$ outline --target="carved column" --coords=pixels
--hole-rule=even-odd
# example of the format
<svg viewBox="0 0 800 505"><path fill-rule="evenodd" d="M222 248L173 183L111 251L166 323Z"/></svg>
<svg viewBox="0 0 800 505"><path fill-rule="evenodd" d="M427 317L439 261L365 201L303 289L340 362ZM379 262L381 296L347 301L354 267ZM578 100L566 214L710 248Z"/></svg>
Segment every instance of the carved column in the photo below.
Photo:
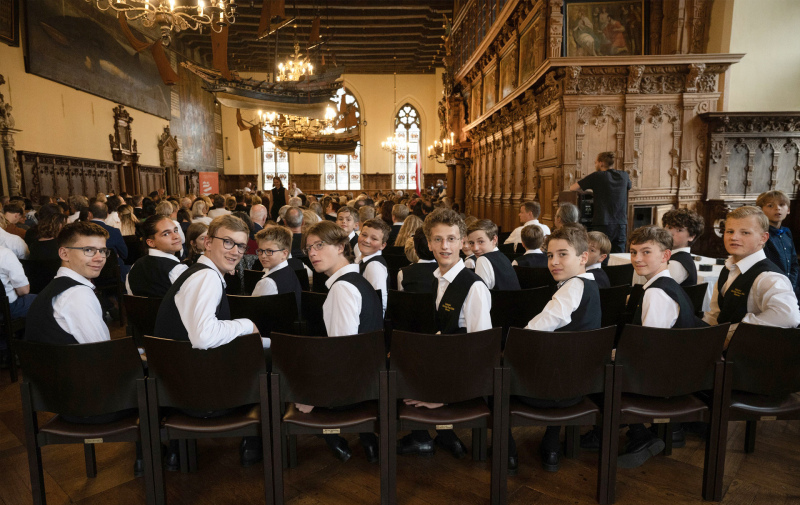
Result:
<svg viewBox="0 0 800 505"><path fill-rule="evenodd" d="M554 58L561 57L563 34L563 16L562 14L563 0L549 0L549 18L548 22L549 28L549 45L548 58Z"/></svg>
<svg viewBox="0 0 800 505"><path fill-rule="evenodd" d="M0 93L0 147L3 151L2 162L3 176L2 180L3 194L10 196L22 195L22 182L21 172L18 166L14 140L13 136L22 130L15 129L15 120L11 114L12 106L4 101L4 96ZM5 78L0 74L0 85L5 84Z"/></svg>

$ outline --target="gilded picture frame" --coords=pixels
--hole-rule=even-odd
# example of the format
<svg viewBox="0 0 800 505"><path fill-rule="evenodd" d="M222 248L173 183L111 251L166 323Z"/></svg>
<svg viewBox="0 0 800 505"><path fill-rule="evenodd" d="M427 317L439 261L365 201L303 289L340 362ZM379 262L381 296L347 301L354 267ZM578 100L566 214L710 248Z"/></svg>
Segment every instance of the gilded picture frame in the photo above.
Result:
<svg viewBox="0 0 800 505"><path fill-rule="evenodd" d="M646 22L648 18L647 5L644 0L612 0L606 1L566 0L565 5L564 36L563 48L565 56L574 57L641 55L646 54Z"/></svg>

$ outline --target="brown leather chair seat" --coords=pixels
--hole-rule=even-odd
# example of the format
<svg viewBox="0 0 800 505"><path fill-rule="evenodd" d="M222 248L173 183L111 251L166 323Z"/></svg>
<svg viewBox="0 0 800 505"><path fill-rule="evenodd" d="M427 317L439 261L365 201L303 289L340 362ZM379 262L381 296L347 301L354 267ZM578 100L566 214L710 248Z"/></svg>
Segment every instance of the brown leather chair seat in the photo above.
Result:
<svg viewBox="0 0 800 505"><path fill-rule="evenodd" d="M706 403L693 394L666 398L628 394L624 394L621 399L620 408L623 422L649 422L654 418L669 418L671 422L695 421L708 422L709 409Z"/></svg>
<svg viewBox="0 0 800 505"><path fill-rule="evenodd" d="M800 412L800 394L796 393L790 395L786 397L775 397L744 392L734 390L731 394L731 403L730 408L732 412L732 417L755 417L763 415L775 416L779 419L785 416L790 419L795 419Z"/></svg>
<svg viewBox="0 0 800 505"><path fill-rule="evenodd" d="M462 402L446 405L440 408L432 409L421 407L410 406L398 401L398 418L404 421L419 423L436 424L449 424L464 423L482 419L489 418L491 414L485 401L479 397Z"/></svg>
<svg viewBox="0 0 800 505"><path fill-rule="evenodd" d="M221 431L233 431L250 427L261 423L260 406L257 404L240 408L228 414L217 417L200 417L192 416L179 412L168 415L163 422L163 427L169 430L178 430L186 432L201 433L217 433Z"/></svg>
<svg viewBox="0 0 800 505"><path fill-rule="evenodd" d="M585 397L577 404L569 407L559 408L536 408L528 405L513 397L509 401L510 408L511 424L514 427L514 418L520 418L528 421L551 422L555 425L568 424L594 424L600 415L600 408L589 398Z"/></svg>
<svg viewBox="0 0 800 505"><path fill-rule="evenodd" d="M345 428L356 426L364 423L377 422L379 415L379 403L375 399L358 404L351 409L338 409L316 408L309 413L302 413L296 408L294 403L288 403L283 419L284 423L316 429Z"/></svg>
<svg viewBox="0 0 800 505"><path fill-rule="evenodd" d="M137 436L139 428L139 420L138 413L134 415L108 423L100 424L90 424L76 423L65 421L61 416L57 415L53 417L40 427L39 431L41 434L52 435L60 437L70 437L78 439L95 438L114 438L124 436Z"/></svg>

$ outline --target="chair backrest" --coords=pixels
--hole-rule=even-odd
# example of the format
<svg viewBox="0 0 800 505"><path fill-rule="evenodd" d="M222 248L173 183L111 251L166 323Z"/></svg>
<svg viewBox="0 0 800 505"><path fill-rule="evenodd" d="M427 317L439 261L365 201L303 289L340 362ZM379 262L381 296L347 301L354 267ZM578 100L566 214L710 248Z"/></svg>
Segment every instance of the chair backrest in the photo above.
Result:
<svg viewBox="0 0 800 505"><path fill-rule="evenodd" d="M306 326L305 334L311 336L327 336L327 331L324 323L323 314L323 306L328 294L303 291L301 294L301 317Z"/></svg>
<svg viewBox="0 0 800 505"><path fill-rule="evenodd" d="M227 295L232 319L247 318L254 322L262 337L269 337L271 332L276 331L293 333L298 316L298 311L296 295L292 292L274 295L257 297L245 296Z"/></svg>
<svg viewBox="0 0 800 505"><path fill-rule="evenodd" d="M35 411L44 411L79 417L96 416L138 407L136 380L144 377L142 361L131 337L86 344L62 345L25 341L14 341L14 348L19 357L25 381L31 385L32 406Z"/></svg>
<svg viewBox="0 0 800 505"><path fill-rule="evenodd" d="M713 389L715 366L720 360L729 324L708 327L685 329L667 329L626 325L617 347L616 356L617 373L622 373L622 391L644 395L666 397L685 395L697 391Z"/></svg>
<svg viewBox="0 0 800 505"><path fill-rule="evenodd" d="M575 332L544 332L512 328L509 332L502 363L510 369L510 394L542 399L562 400L604 391L605 366L611 363L611 353L614 343L616 328L612 326L596 330Z"/></svg>
<svg viewBox="0 0 800 505"><path fill-rule="evenodd" d="M515 244L508 244L500 243L498 240L498 246L499 251L507 255L514 255L515 253Z"/></svg>
<svg viewBox="0 0 800 505"><path fill-rule="evenodd" d="M121 287L122 282L118 260L118 256L114 250L109 250L110 254L106 260L106 262L98 277L93 280L94 285L99 289L104 289L117 288Z"/></svg>
<svg viewBox="0 0 800 505"><path fill-rule="evenodd" d="M632 284L629 294L626 309L626 311L631 317L635 311L637 307L641 302L643 298L644 291L643 284Z"/></svg>
<svg viewBox="0 0 800 505"><path fill-rule="evenodd" d="M505 333L509 327L524 328L532 318L540 313L551 298L552 292L547 286L538 288L506 291L502 290L490 290L492 303L490 312L493 327L503 327Z"/></svg>
<svg viewBox="0 0 800 505"><path fill-rule="evenodd" d="M683 286L683 289L686 293L690 299L696 312L703 312L703 304L707 291L708 283L703 283L691 286Z"/></svg>
<svg viewBox="0 0 800 505"><path fill-rule="evenodd" d="M260 402L259 385L259 374L266 373L266 366L260 337L256 333L238 337L229 343L212 349L193 349L190 342L148 337L144 338L148 365L148 377L156 379L159 405L195 411L210 411L227 409Z"/></svg>
<svg viewBox="0 0 800 505"><path fill-rule="evenodd" d="M800 329L769 327L740 323L731 339L725 359L732 367L732 389L758 394L779 397L783 397L800 390Z"/></svg>
<svg viewBox="0 0 800 505"><path fill-rule="evenodd" d="M380 385L379 374L385 369L386 353L383 330L355 335L331 338L296 336L277 333L273 334L271 345L273 372L280 376L281 400L322 407L333 407L349 405L379 398Z"/></svg>
<svg viewBox="0 0 800 505"><path fill-rule="evenodd" d="M611 286L626 285L632 284L634 270L631 262L626 264L601 267L608 275Z"/></svg>
<svg viewBox="0 0 800 505"><path fill-rule="evenodd" d="M145 247L141 238L136 235L124 235L123 238L129 253L124 261L126 265L132 265L141 257L145 254Z"/></svg>
<svg viewBox="0 0 800 505"><path fill-rule="evenodd" d="M31 293L36 294L40 292L52 281L61 265L61 260L20 260L24 271L30 283L31 289Z"/></svg>
<svg viewBox="0 0 800 505"><path fill-rule="evenodd" d="M303 291L310 291L310 284L308 274L304 267L303 269L294 270Z"/></svg>
<svg viewBox="0 0 800 505"><path fill-rule="evenodd" d="M251 295L257 283L262 279L264 275L264 271L254 270L250 270L244 269L244 295Z"/></svg>
<svg viewBox="0 0 800 505"><path fill-rule="evenodd" d="M392 254L385 254L384 257L389 270L393 269L398 270L403 267L411 264L411 262L404 254L400 255ZM396 277L396 271L395 274Z"/></svg>
<svg viewBox="0 0 800 505"><path fill-rule="evenodd" d="M548 268L538 268L514 266L514 269L516 273L522 289L529 289L543 287L547 287L554 288L557 284Z"/></svg>
<svg viewBox="0 0 800 505"><path fill-rule="evenodd" d="M393 330L433 334L438 331L436 320L435 303L436 293L414 293L389 289L387 300L387 316L391 321Z"/></svg>
<svg viewBox="0 0 800 505"><path fill-rule="evenodd" d="M382 253L382 255L386 256L390 256L399 257L405 258L405 251L404 246L395 246L391 244L387 244Z"/></svg>
<svg viewBox="0 0 800 505"><path fill-rule="evenodd" d="M602 315L601 316L602 321L601 324L604 327L615 325L621 322L620 319L626 309L627 297L631 290L630 284L626 285L615 286L604 289L600 289L600 298Z"/></svg>
<svg viewBox="0 0 800 505"><path fill-rule="evenodd" d="M162 298L155 298L130 295L124 294L123 300L129 323L132 327L134 340L137 346L141 347L144 343L142 338L146 335L150 336L154 335L155 323Z"/></svg>
<svg viewBox="0 0 800 505"><path fill-rule="evenodd" d="M410 398L421 401L451 403L493 394L494 367L500 367L502 328L494 328L489 330L467 334L433 335L396 331L392 333L390 368L397 371L397 394L399 398Z"/></svg>
<svg viewBox="0 0 800 505"><path fill-rule="evenodd" d="M313 292L318 293L326 294L329 290L325 283L329 278L326 274L318 272L312 269L313 270L312 279L312 283L311 288Z"/></svg>

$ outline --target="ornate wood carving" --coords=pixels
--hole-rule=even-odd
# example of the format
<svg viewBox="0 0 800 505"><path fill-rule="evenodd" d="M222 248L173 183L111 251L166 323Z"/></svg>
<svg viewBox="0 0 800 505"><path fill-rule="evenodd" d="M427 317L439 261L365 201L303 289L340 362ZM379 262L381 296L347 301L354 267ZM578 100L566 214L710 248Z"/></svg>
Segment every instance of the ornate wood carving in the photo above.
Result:
<svg viewBox="0 0 800 505"><path fill-rule="evenodd" d="M549 45L548 58L557 58L561 56L563 36L563 16L562 14L563 0L549 0Z"/></svg>
<svg viewBox="0 0 800 505"><path fill-rule="evenodd" d="M43 195L59 197L66 199L73 194L92 196L99 192L108 193L119 190L119 163L107 161L60 156L48 154L21 151L17 153L19 164L22 168L23 193L34 201Z"/></svg>
<svg viewBox="0 0 800 505"><path fill-rule="evenodd" d="M0 93L0 147L2 150L2 157L0 157L0 165L5 173L5 178L0 185L3 189L4 194L11 196L20 195L22 190L22 181L21 172L17 160L14 138L14 134L22 131L15 128L15 120L11 113L13 107L4 101L4 96ZM0 85L6 84L4 77L0 74Z"/></svg>
<svg viewBox="0 0 800 505"><path fill-rule="evenodd" d="M167 193L175 195L179 194L181 195L185 194L186 188L180 185L178 179L178 174L179 170L178 163L178 156L179 146L177 136L172 136L169 125L164 127L164 131L159 138L158 144L160 163L165 172Z"/></svg>
<svg viewBox="0 0 800 505"><path fill-rule="evenodd" d="M137 149L137 141L132 139L131 124L133 120L123 105L119 105L113 109L114 116L113 133L108 135L113 160L119 163L119 174L120 190L132 194L141 194L141 188L137 164L139 156Z"/></svg>

